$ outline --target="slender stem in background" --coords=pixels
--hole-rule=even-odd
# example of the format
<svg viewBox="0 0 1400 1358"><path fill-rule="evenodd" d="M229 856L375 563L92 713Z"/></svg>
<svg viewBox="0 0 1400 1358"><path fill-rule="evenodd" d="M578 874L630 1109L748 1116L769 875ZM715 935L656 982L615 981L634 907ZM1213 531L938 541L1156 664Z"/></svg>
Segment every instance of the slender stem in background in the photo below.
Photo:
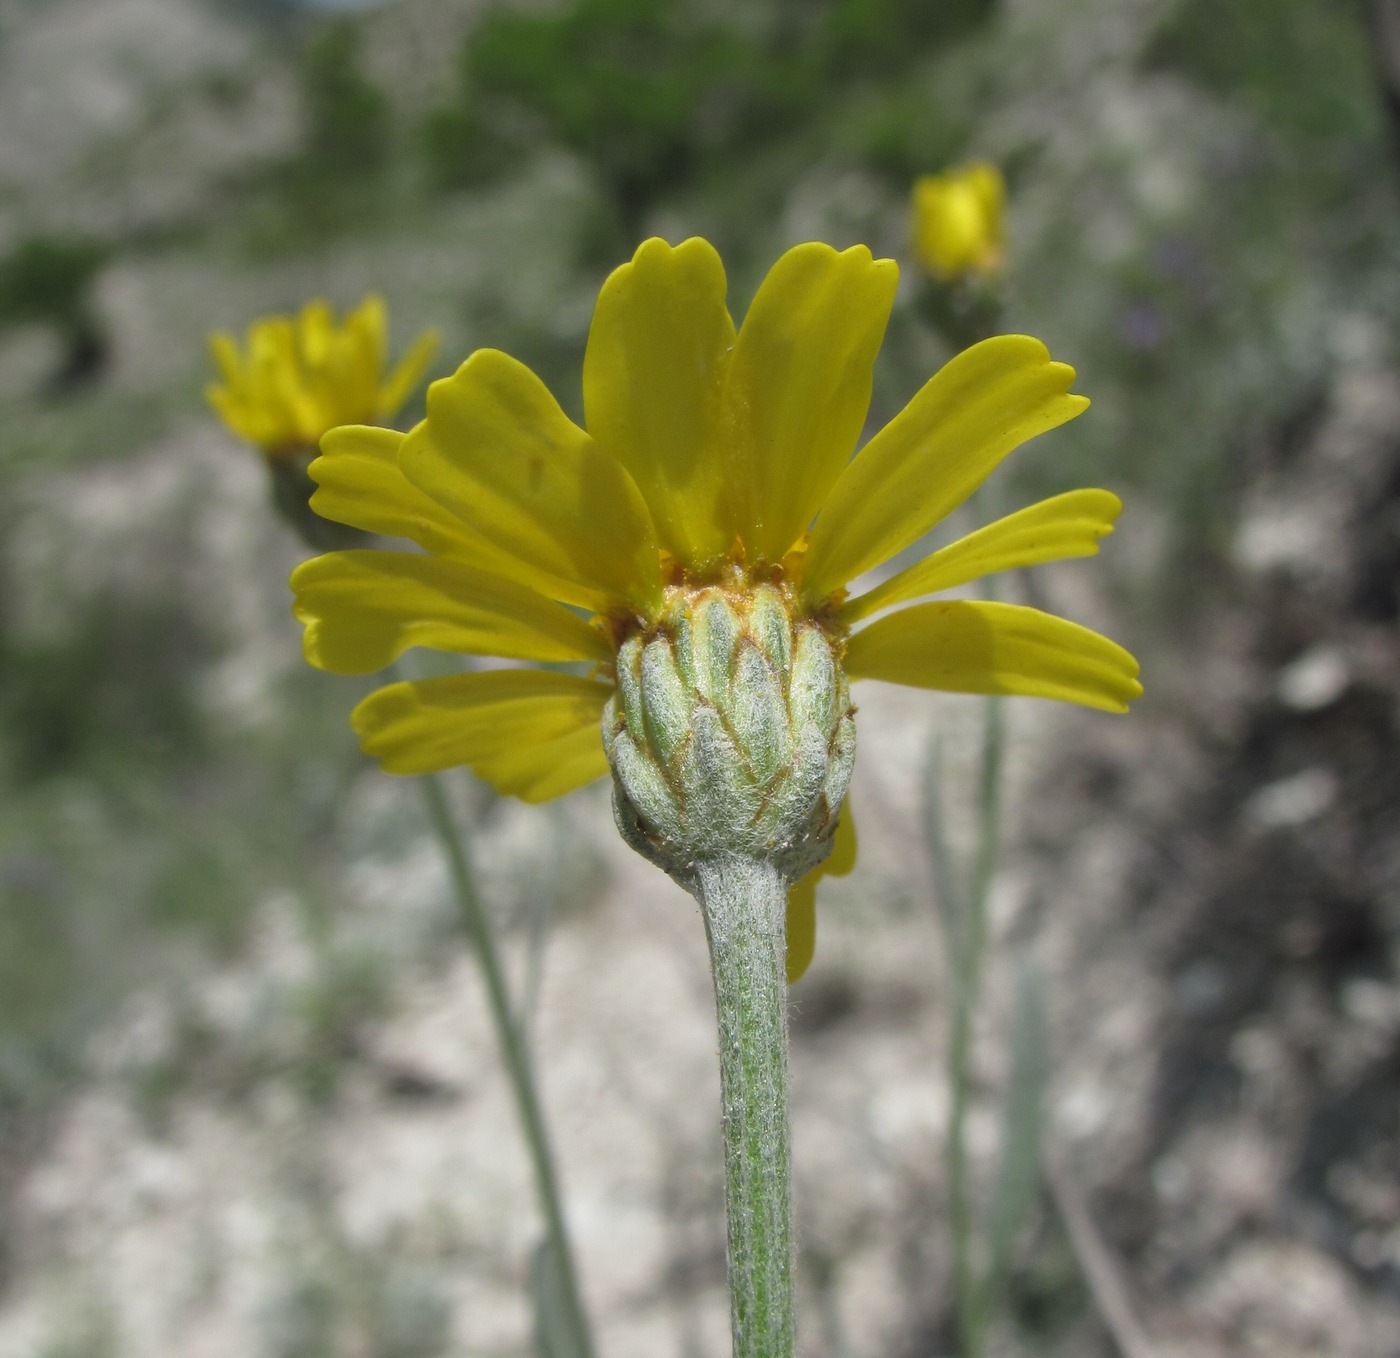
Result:
<svg viewBox="0 0 1400 1358"><path fill-rule="evenodd" d="M948 1139L948 1182L950 1225L953 1240L956 1310L963 1358L981 1358L987 1325L981 1281L977 1276L966 1142L966 1121L970 1097L973 1027L980 996L988 937L990 890L995 873L1000 841L1001 786L1005 739L1004 699L994 696L984 700L984 736L978 800L979 838L974 870L963 917L959 954L954 957L953 1026L949 1056L950 1113Z"/></svg>
<svg viewBox="0 0 1400 1358"><path fill-rule="evenodd" d="M988 945L990 895L1000 848L1001 796L1005 741L1005 715L1002 697L990 696L984 702L983 742L978 799L978 838L976 854L966 889L953 871L941 817L937 746L930 766L928 824L936 885L943 909L950 956L952 1025L948 1058L950 1105L947 1150L949 1216L953 1250L954 1306L962 1358L981 1358L994 1301L992 1282L979 1269L966 1140L966 1125L970 1100L973 1038ZM925 322L960 349L1002 331L1006 298L1001 287L947 288L930 284L924 291L920 311ZM991 483L981 488L977 499L993 519L999 516L1001 495ZM996 580L986 581L987 597L997 598Z"/></svg>
<svg viewBox="0 0 1400 1358"><path fill-rule="evenodd" d="M562 889L556 873L557 865L551 865L548 884L538 883L532 893L528 917L528 929L525 965L518 1007L518 1023L527 1047L533 1050L533 1021L537 1010L544 969L545 952L556 901L556 894Z"/></svg>
<svg viewBox="0 0 1400 1358"><path fill-rule="evenodd" d="M501 960L489 921L477 892L466 845L457 832L441 779L431 774L420 778L431 823L443 849L461 917L471 937L486 985L490 1007L527 1144L563 1303L570 1320L576 1358L592 1358L593 1346L580 1293L547 1128L536 1089L527 1044L511 1007Z"/></svg>
<svg viewBox="0 0 1400 1358"><path fill-rule="evenodd" d="M1079 1186L1064 1164L1051 1159L1045 1170L1045 1178L1101 1317L1124 1358L1154 1358L1155 1351L1134 1309L1122 1268L1097 1229Z"/></svg>
<svg viewBox="0 0 1400 1358"><path fill-rule="evenodd" d="M727 1251L734 1358L792 1358L795 1338L788 1098L785 938L786 882L770 862L736 857L699 863L693 890L703 910L710 950L718 1020L728 1237Z"/></svg>

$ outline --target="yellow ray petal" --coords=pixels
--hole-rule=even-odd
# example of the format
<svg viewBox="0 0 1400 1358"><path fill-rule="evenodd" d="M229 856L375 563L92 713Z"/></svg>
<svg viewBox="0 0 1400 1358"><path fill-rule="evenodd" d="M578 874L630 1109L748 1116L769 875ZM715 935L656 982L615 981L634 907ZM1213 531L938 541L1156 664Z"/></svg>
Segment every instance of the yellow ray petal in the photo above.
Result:
<svg viewBox="0 0 1400 1358"><path fill-rule="evenodd" d="M832 852L818 868L822 875L840 877L848 875L856 865L858 850L858 841L853 812L849 800L840 812L834 836Z"/></svg>
<svg viewBox="0 0 1400 1358"><path fill-rule="evenodd" d="M832 851L828 857L789 889L786 917L787 948L786 959L786 978L789 985L800 978L809 966L815 951L816 927L815 901L818 884L824 876L845 876L853 870L857 855L857 838L853 815L848 804L841 810L835 833Z"/></svg>
<svg viewBox="0 0 1400 1358"><path fill-rule="evenodd" d="M535 670L495 670L392 685L372 693L357 706L350 719L365 753L379 760L386 773L419 774L466 764L483 775L493 769L509 783L544 789L547 795L558 795L595 777L597 765L583 754L590 744L580 733L591 729L602 753L599 719L612 688L604 684L566 674ZM532 748L553 751L541 763L556 757L558 777L551 781L546 771L530 763L523 752ZM575 778L568 788L557 784Z"/></svg>
<svg viewBox="0 0 1400 1358"><path fill-rule="evenodd" d="M525 366L499 351L479 350L452 377L433 383L428 392L428 418L407 436L398 463L410 481L462 519L479 536L512 560L516 577L568 602L599 611L625 606L650 614L660 603L658 547L645 503L625 469L568 419L540 380Z"/></svg>
<svg viewBox="0 0 1400 1358"><path fill-rule="evenodd" d="M229 429L238 436L250 442L261 446L265 425L256 409L252 407L231 387L208 384L204 390L205 397Z"/></svg>
<svg viewBox="0 0 1400 1358"><path fill-rule="evenodd" d="M674 248L655 237L641 244L631 262L614 270L600 292L590 330L583 371L586 425L598 444L628 469L650 508L661 545L686 565L695 565L723 555L731 545L733 533L725 506L720 422L723 379L736 336L725 302L726 278L720 258L710 243L695 237Z"/></svg>
<svg viewBox="0 0 1400 1358"><path fill-rule="evenodd" d="M409 482L398 467L398 456L405 434L371 426L350 425L332 429L321 438L321 455L310 464L309 473L318 486L311 499L311 507L322 517L373 533L410 539L432 552L464 558L473 564L490 568L491 554L484 544L475 544L469 530L449 511Z"/></svg>
<svg viewBox="0 0 1400 1358"><path fill-rule="evenodd" d="M816 910L815 906L816 888L820 873L814 869L789 889L786 910L786 978L788 985L796 982L807 970L814 955L816 938Z"/></svg>
<svg viewBox="0 0 1400 1358"><path fill-rule="evenodd" d="M736 526L753 560L778 561L808 526L855 447L868 411L874 362L892 303L899 270L893 260L874 260L863 245L839 253L827 245L809 243L791 249L778 260L761 285L739 333L725 386L730 491L734 501Z"/></svg>
<svg viewBox="0 0 1400 1358"><path fill-rule="evenodd" d="M1084 488L1047 499L1001 519L954 542L846 604L837 615L843 623L851 624L890 605L955 587L997 572L1060 559L1097 554L1099 539L1111 532L1121 509L1121 501L1109 491Z"/></svg>
<svg viewBox="0 0 1400 1358"><path fill-rule="evenodd" d="M613 650L603 635L578 616L521 585L448 560L422 555L373 550L335 552L306 561L291 574L295 616L306 625L303 650L308 661L319 668L346 674L367 673L386 666L411 646L425 646L464 653L543 661L608 660Z"/></svg>
<svg viewBox="0 0 1400 1358"><path fill-rule="evenodd" d="M967 499L999 462L1019 444L1074 417L1089 405L1086 397L1067 394L1075 374L1071 366L1051 361L1044 345L1032 337L1009 335L982 341L951 360L926 384L905 409L871 439L835 483L813 530L804 572L803 596L814 602L903 549Z"/></svg>
<svg viewBox="0 0 1400 1358"><path fill-rule="evenodd" d="M226 332L218 331L209 335L208 343L211 354L225 383L232 387L243 381L244 365L235 337Z"/></svg>
<svg viewBox="0 0 1400 1358"><path fill-rule="evenodd" d="M1137 662L1125 649L1091 630L1032 608L998 603L949 601L915 605L880 618L850 639L844 660L849 677L876 679L930 689L987 694L1016 694L1059 699L1109 711L1126 712L1128 703L1141 694Z"/></svg>
<svg viewBox="0 0 1400 1358"><path fill-rule="evenodd" d="M383 298L377 294L368 294L356 309L347 315L344 329L348 336L353 337L354 347L373 362L373 374L376 378L383 368L387 357L387 334L388 330L387 311Z"/></svg>
<svg viewBox="0 0 1400 1358"><path fill-rule="evenodd" d="M313 299L302 306L297 322L297 337L302 355L310 366L323 362L333 340L335 323L328 303L321 299Z"/></svg>
<svg viewBox="0 0 1400 1358"><path fill-rule="evenodd" d="M609 770L601 736L600 721L596 718L572 733L539 744L529 745L480 760L475 767L476 774L492 785L499 794L516 796L529 803L540 803L568 793L607 774Z"/></svg>
<svg viewBox="0 0 1400 1358"><path fill-rule="evenodd" d="M419 336L385 381L378 397L380 418L392 418L415 389L432 361L439 344L439 334L430 329Z"/></svg>
<svg viewBox="0 0 1400 1358"><path fill-rule="evenodd" d="M381 412L378 399L381 379L387 359L387 314L383 299L372 293L355 309L347 315L343 324L335 329L322 375L328 395L338 411L359 410L354 422L378 421L390 412Z"/></svg>

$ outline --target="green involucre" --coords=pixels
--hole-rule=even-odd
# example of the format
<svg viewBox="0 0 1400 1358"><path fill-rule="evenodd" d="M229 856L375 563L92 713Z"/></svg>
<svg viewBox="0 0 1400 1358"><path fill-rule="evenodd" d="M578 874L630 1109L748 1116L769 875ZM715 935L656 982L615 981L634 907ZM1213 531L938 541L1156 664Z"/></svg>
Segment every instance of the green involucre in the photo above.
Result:
<svg viewBox="0 0 1400 1358"><path fill-rule="evenodd" d="M603 713L604 742L614 775L614 802L619 825L630 843L689 888L697 863L735 855L774 861L786 881L793 882L826 856L850 776L856 738L848 689L830 640L816 621L794 618L783 593L769 584L741 594L721 588L671 589L659 622L625 640L618 653L617 692Z"/></svg>

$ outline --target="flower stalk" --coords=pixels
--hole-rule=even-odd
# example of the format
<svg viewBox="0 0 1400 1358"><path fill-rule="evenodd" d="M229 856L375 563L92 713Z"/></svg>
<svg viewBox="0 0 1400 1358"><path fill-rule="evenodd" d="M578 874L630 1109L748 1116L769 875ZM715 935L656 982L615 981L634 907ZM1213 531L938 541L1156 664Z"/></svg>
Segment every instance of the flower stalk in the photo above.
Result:
<svg viewBox="0 0 1400 1358"><path fill-rule="evenodd" d="M445 854L457 904L473 945L487 989L488 1000L522 1127L535 1180L561 1302L571 1340L570 1358L593 1358L593 1347L577 1278L557 1174L525 1036L511 1006L503 968L490 924L477 891L465 844L457 832L440 778L430 774L421 779L430 822Z"/></svg>
<svg viewBox="0 0 1400 1358"><path fill-rule="evenodd" d="M627 638L619 649L617 694L604 713L604 739L614 769L614 809L625 838L693 894L701 906L708 938L718 1023L728 1235L727 1248L734 1358L790 1358L794 1350L793 1242L787 1081L786 928L789 886L829 855L854 756L855 730L837 643L818 622L800 612L778 583L753 581L737 569L726 583L682 584L671 590L658 623Z"/></svg>
<svg viewBox="0 0 1400 1358"><path fill-rule="evenodd" d="M979 837L971 884L956 941L952 984L953 1026L948 1063L950 1102L948 1141L948 1188L950 1225L953 1244L957 1323L964 1358L981 1358L988 1321L985 1290L978 1276L974 1256L975 1238L968 1168L966 1124L971 1092L974 1021L979 1008L988 942L990 897L999 851L1005 733L1004 700L994 696L986 699L978 807Z"/></svg>
<svg viewBox="0 0 1400 1358"><path fill-rule="evenodd" d="M788 885L771 861L740 857L722 857L696 865L695 893L704 915L711 960L718 1023L727 1218L727 1254L734 1358L790 1358L794 1351L794 1242L791 1223L790 1153L784 920Z"/></svg>

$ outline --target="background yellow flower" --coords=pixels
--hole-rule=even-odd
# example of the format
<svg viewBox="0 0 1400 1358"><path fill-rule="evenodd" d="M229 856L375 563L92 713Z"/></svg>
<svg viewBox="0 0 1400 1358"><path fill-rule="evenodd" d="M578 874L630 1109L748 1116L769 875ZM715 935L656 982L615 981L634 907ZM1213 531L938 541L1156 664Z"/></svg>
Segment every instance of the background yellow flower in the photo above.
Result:
<svg viewBox="0 0 1400 1358"><path fill-rule="evenodd" d="M1002 267L1005 242L1005 185L999 168L987 162L972 162L939 175L921 176L913 187L911 242L914 257L923 269L938 278L953 279L969 275L985 277L997 274Z"/></svg>
<svg viewBox="0 0 1400 1358"><path fill-rule="evenodd" d="M375 424L391 419L422 377L439 342L434 331L421 334L404 357L387 375L386 311L381 297L371 295L338 323L329 304L319 299L307 303L297 316L268 316L250 324L243 347L229 334L217 331L208 341L222 380L206 387L206 396L232 432L276 459L315 449L326 430L345 423Z"/></svg>

